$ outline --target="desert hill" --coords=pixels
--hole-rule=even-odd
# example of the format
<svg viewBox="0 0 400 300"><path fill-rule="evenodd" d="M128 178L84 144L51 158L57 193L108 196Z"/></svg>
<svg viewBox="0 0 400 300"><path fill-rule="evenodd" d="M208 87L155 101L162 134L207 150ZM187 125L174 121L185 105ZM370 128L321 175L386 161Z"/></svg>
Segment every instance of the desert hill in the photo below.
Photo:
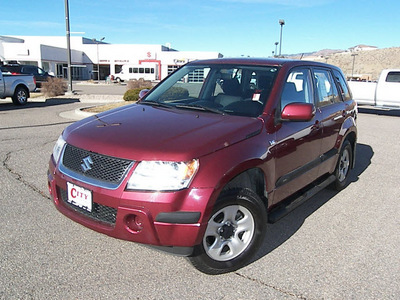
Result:
<svg viewBox="0 0 400 300"><path fill-rule="evenodd" d="M333 50L327 49L312 53L294 55L289 57L292 58L325 62L340 67L348 78L354 75L354 77L359 76L371 80L377 80L380 74L383 69L400 69L400 47L394 47L392 48L385 48L381 49L352 51L348 50ZM354 71L353 68L353 59L354 61Z"/></svg>

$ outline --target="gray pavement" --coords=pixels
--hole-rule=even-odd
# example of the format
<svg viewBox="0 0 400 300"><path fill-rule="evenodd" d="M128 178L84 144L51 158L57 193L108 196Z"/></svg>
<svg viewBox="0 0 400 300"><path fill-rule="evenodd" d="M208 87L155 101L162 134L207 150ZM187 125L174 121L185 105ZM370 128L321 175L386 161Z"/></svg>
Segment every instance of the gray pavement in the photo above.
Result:
<svg viewBox="0 0 400 300"><path fill-rule="evenodd" d="M360 114L358 119L359 131L357 166L353 173L351 184L340 193L325 190L275 224L269 225L266 240L255 261L234 273L210 277L198 272L184 259L153 250L138 244L117 240L90 230L66 218L57 211L48 196L46 176L48 160L54 144L62 130L77 118L75 111L88 105L96 105L96 99L80 95L74 98L32 100L26 107L14 107L10 101L0 100L0 202L2 210L0 221L0 299L400 299L400 220L400 187L400 146L398 139L400 132L400 117L388 115Z"/></svg>

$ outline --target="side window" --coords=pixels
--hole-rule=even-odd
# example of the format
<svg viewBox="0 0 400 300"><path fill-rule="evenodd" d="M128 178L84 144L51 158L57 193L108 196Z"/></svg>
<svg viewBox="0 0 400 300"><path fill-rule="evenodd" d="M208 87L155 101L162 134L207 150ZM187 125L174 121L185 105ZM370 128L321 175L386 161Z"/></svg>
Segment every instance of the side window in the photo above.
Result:
<svg viewBox="0 0 400 300"><path fill-rule="evenodd" d="M394 82L399 83L400 81L400 72L389 72L386 79L386 82Z"/></svg>
<svg viewBox="0 0 400 300"><path fill-rule="evenodd" d="M351 99L351 96L346 82L343 76L339 71L335 70L333 70L335 76L339 84L339 88L342 90L340 91L342 94L343 100L347 101Z"/></svg>
<svg viewBox="0 0 400 300"><path fill-rule="evenodd" d="M39 68L37 68L37 73L40 75L44 75L46 73L43 69Z"/></svg>
<svg viewBox="0 0 400 300"><path fill-rule="evenodd" d="M24 71L22 72L29 74L36 74L38 73L36 68L32 67L24 67Z"/></svg>
<svg viewBox="0 0 400 300"><path fill-rule="evenodd" d="M291 103L314 103L313 99L312 84L310 73L310 70L306 68L296 68L291 71L287 78L282 92L281 99L281 111L287 105Z"/></svg>
<svg viewBox="0 0 400 300"><path fill-rule="evenodd" d="M314 75L316 86L318 98L317 99L317 106L324 106L332 104L340 101L340 98L338 94L338 91L329 71L321 69L314 69Z"/></svg>

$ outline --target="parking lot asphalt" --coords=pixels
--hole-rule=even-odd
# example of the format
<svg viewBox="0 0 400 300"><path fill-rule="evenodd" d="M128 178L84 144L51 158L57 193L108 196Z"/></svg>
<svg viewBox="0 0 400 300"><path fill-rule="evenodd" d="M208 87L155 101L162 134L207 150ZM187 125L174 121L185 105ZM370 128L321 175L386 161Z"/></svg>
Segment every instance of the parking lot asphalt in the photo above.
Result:
<svg viewBox="0 0 400 300"><path fill-rule="evenodd" d="M209 276L198 272L183 258L170 255L133 243L114 239L90 230L66 218L57 211L49 198L47 188L47 164L54 144L62 130L77 118L63 114L91 104L96 105L96 99L84 100L84 96L67 99L31 100L25 107L15 107L8 101L0 100L0 197L2 212L0 220L0 299L375 299L400 299L400 217L400 142L400 117L395 113L384 115L373 112L360 113L358 119L359 134L356 167L352 174L350 186L338 193L330 190L324 190L278 222L268 226L266 240L257 257L251 264L235 272L223 275Z"/></svg>

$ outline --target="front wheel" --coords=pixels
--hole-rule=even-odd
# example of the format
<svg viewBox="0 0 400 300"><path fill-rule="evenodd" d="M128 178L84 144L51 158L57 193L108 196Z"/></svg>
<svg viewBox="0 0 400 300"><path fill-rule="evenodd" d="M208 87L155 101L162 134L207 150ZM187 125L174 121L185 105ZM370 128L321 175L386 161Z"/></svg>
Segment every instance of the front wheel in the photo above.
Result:
<svg viewBox="0 0 400 300"><path fill-rule="evenodd" d="M25 105L27 102L29 95L27 89L21 86L16 87L16 88L12 97L12 100L15 105Z"/></svg>
<svg viewBox="0 0 400 300"><path fill-rule="evenodd" d="M263 241L265 234L267 219L267 215L265 207L262 201L256 194L249 190L245 189L239 190L230 190L222 194L215 206L212 214L210 218L201 244L196 246L194 250L193 256L188 258L198 270L207 274L219 274L233 271L238 269L247 263L256 253Z"/></svg>
<svg viewBox="0 0 400 300"><path fill-rule="evenodd" d="M333 188L339 191L343 189L348 183L348 178L350 173L353 156L352 146L348 140L346 140L342 146L339 156L339 158L335 171L334 176L335 174L336 179L333 183Z"/></svg>

